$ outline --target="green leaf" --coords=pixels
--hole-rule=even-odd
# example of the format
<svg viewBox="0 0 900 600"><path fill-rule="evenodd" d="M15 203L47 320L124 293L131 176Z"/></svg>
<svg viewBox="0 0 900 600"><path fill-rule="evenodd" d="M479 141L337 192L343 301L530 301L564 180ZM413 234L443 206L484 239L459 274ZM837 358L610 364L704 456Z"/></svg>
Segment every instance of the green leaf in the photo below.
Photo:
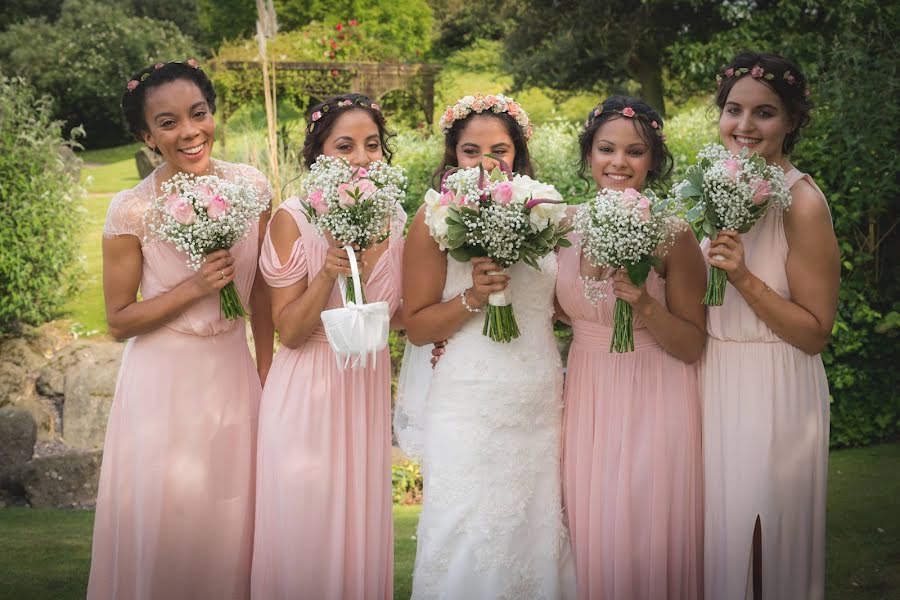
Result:
<svg viewBox="0 0 900 600"><path fill-rule="evenodd" d="M689 223L693 223L697 221L703 217L705 213L705 206L701 203L697 203L686 212L685 218Z"/></svg>
<svg viewBox="0 0 900 600"><path fill-rule="evenodd" d="M652 265L649 260L643 260L633 264L626 264L625 267L633 284L639 286L645 282L649 274Z"/></svg>
<svg viewBox="0 0 900 600"><path fill-rule="evenodd" d="M717 235L717 228L708 220L704 220L702 224L702 228L704 232L713 240Z"/></svg>

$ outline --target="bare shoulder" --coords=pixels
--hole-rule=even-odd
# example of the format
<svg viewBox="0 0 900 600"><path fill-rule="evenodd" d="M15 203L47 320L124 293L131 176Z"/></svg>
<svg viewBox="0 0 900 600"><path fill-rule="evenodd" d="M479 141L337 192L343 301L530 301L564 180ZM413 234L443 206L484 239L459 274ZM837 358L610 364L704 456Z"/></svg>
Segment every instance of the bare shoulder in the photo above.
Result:
<svg viewBox="0 0 900 600"><path fill-rule="evenodd" d="M785 212L785 221L788 226L801 226L827 222L831 224L831 216L824 198L816 188L805 179L797 182L791 189L791 205Z"/></svg>
<svg viewBox="0 0 900 600"><path fill-rule="evenodd" d="M269 227L269 234L273 245L280 258L285 259L289 256L292 249L295 243L301 236L300 230L295 220L288 210L282 209L278 209L275 213L271 220Z"/></svg>

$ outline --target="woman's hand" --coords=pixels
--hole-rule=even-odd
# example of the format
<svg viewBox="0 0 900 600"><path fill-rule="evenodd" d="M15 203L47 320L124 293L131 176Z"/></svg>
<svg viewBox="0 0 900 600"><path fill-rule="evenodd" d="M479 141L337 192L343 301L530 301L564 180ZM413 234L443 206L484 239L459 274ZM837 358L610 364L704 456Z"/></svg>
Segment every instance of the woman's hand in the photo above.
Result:
<svg viewBox="0 0 900 600"><path fill-rule="evenodd" d="M234 279L236 270L234 264L234 258L228 250L217 250L207 255L202 266L194 277L194 281L199 292L203 296L217 292L223 288Z"/></svg>
<svg viewBox="0 0 900 600"><path fill-rule="evenodd" d="M352 272L350 266L350 262L348 254L342 247L330 247L327 251L324 265L321 271L333 282L340 276L351 276ZM358 249L354 247L354 250Z"/></svg>
<svg viewBox="0 0 900 600"><path fill-rule="evenodd" d="M445 347L447 343L447 340L443 340L438 342L435 342L432 350L432 354L431 363L433 369L436 366L445 351Z"/></svg>
<svg viewBox="0 0 900 600"><path fill-rule="evenodd" d="M647 292L645 284L638 286L634 285L626 269L620 268L614 274L612 278L613 284L613 292L616 297L623 300L633 307L636 314L643 314L653 300Z"/></svg>
<svg viewBox="0 0 900 600"><path fill-rule="evenodd" d="M723 230L718 233L717 238L710 243L707 261L709 265L716 267L726 272L728 280L735 286L750 274L744 260L744 250L740 234L732 230Z"/></svg>
<svg viewBox="0 0 900 600"><path fill-rule="evenodd" d="M488 299L491 294L503 291L507 287L510 278L506 275L501 274L489 275L490 272L499 272L503 269L487 257L475 257L471 259L473 284L470 290L470 298L466 299L471 308L482 308L488 303Z"/></svg>

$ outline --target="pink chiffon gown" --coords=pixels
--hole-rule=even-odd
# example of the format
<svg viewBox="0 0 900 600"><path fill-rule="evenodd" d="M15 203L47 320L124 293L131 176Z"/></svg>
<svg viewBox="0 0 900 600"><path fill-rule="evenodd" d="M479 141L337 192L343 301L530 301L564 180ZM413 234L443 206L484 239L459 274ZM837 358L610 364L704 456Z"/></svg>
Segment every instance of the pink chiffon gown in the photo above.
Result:
<svg viewBox="0 0 900 600"><path fill-rule="evenodd" d="M568 359L564 393L563 455L562 462L564 502L575 556L578 597L583 600L595 599L620 600L694 599L702 597L703 535L701 441L699 394L696 369L665 352L637 317L634 322L634 352L609 353L615 297L611 291L594 306L584 296L580 275L580 237L572 235L573 246L559 251L560 272L556 289L558 302L571 320L574 336ZM665 306L665 282L652 270L645 286L650 295Z"/></svg>
<svg viewBox="0 0 900 600"><path fill-rule="evenodd" d="M824 598L826 489L829 428L829 392L821 355L811 356L781 339L755 314L741 294L727 284L723 306L709 308L707 323L709 339L700 370L703 417L705 476L705 586L707 598L752 599L751 554L755 520L760 519L762 567L762 598L777 600L806 600ZM748 232L742 235L746 267L782 297L791 298L785 267L788 250L781 211L771 210ZM786 174L789 187L804 178L818 190L810 177L793 169Z"/></svg>
<svg viewBox="0 0 900 600"><path fill-rule="evenodd" d="M196 302L176 318L152 332L133 337L125 347L107 427L94 526L91 569L87 596L88 600L191 600L211 598L248 599L254 508L255 439L261 390L257 371L248 348L244 320L228 321L221 316L219 294L211 294ZM110 203L104 237L132 235L142 240L143 266L140 293L145 301L159 296L195 274L186 264L186 256L169 243L148 238L143 217L157 191L157 170L133 189L118 193ZM237 270L234 282L246 307L257 268L258 224L254 223L247 237L231 248ZM227 179L239 174L250 178L269 199L272 192L261 173L251 167L215 161L217 173Z"/></svg>
<svg viewBox="0 0 900 600"><path fill-rule="evenodd" d="M321 324L298 349L282 347L277 353L267 379L260 411L256 523L252 577L252 597L257 600L301 599L332 600L383 600L393 598L393 542L391 480L391 365L387 347L365 368L340 371ZM280 260L267 234L260 259L260 268L270 286L282 288L317 274L323 267L328 246L304 217L298 199L292 197L280 207L295 219L301 234L284 264ZM376 264L365 287L367 302L387 301L393 314L400 302L404 214L400 211L392 224L389 246ZM336 284L326 308L336 308L342 304Z"/></svg>

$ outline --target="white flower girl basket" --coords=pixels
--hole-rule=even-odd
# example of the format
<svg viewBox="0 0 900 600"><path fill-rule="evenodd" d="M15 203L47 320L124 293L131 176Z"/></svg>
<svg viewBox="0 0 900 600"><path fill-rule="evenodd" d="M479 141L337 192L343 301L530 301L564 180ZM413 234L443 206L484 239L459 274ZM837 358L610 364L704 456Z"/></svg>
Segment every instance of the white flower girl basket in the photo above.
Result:
<svg viewBox="0 0 900 600"><path fill-rule="evenodd" d="M349 365L353 368L359 366L363 368L367 367L367 358L371 354L373 368L378 351L387 346L390 318L388 302L383 301L366 304L358 304L347 301L346 277L338 277L340 292L344 307L322 311L321 316L327 338L335 354L339 369L343 370ZM356 298L362 298L362 289L357 261L353 249L349 246L345 246L349 259L354 289Z"/></svg>

